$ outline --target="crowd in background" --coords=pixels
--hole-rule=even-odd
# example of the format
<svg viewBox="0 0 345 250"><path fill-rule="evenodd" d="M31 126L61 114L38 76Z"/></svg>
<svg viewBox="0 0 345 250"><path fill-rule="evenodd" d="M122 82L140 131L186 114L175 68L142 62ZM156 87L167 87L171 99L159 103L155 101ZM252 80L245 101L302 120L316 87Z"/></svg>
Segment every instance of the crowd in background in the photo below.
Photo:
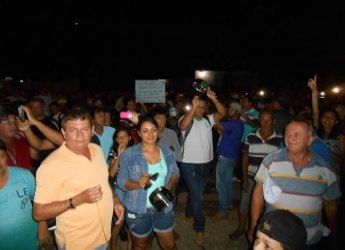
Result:
<svg viewBox="0 0 345 250"><path fill-rule="evenodd" d="M185 133L193 117L190 117L189 123L184 120L189 112L190 106L200 106L201 99L196 101L194 94L189 95L175 91L167 92L165 104L136 103L134 92L105 92L101 91L72 93L56 92L50 87L30 88L20 85L19 87L7 86L1 90L0 127L0 138L6 146L7 166L16 166L30 170L34 176L42 163L51 153L62 145L64 138L60 132L63 118L72 108L79 107L89 110L94 130L90 141L101 146L104 158L108 165L109 176L116 194L129 210L136 210L135 204L125 199L124 190L130 195L129 184L125 184L127 176L120 166L131 165L131 156L141 150L154 166L161 153L165 155L165 164L168 169L167 176L179 176L178 169L173 166L171 161L177 162L181 172L180 185L183 180L191 193L193 187L187 173L182 170L190 167L188 146L178 142L181 129ZM239 211L239 225L237 230L229 235L230 240L235 240L250 227L250 200L256 182L254 178L263 159L269 154L284 147L285 126L295 117L301 117L313 126L313 135L325 148L326 153L321 156L335 175L343 193L345 189L344 183L345 167L345 102L330 103L319 98L316 78L309 80L306 84L310 89L310 97L299 96L297 90L295 96L278 95L265 99L260 99L238 92L204 94L204 98L213 101L205 102L204 111L200 114L200 118L213 115L210 122L206 120L212 128L212 158L204 162L216 162L208 171L212 174L212 168L216 168L219 208L213 219L223 219L227 217L227 209L233 207L231 182L236 178L242 180L242 196ZM121 233L128 240L130 250L132 243L139 246L148 246L152 236L146 235L146 231L132 231L121 224L112 226L111 243L112 249L116 249L117 239ZM194 193L186 210L186 217L193 218L196 235L194 242L201 247L204 241L203 231L205 226L203 215L194 213L200 212ZM142 137L145 130L155 130L157 143L161 145L161 151L149 153L144 150L150 148L150 137ZM171 243L178 232L174 235L157 234L157 238L164 249L174 249L175 245ZM139 121L119 117L121 111L128 111L137 116ZM26 121L18 122L18 107L23 106ZM340 218L344 213L344 203L337 203ZM169 222L169 228L174 226L173 219L168 216L164 220ZM265 146L264 151L257 146L258 137ZM178 182L170 179L161 181L161 185L167 185L171 182ZM143 123L141 119L149 116L154 118ZM338 226L343 233L343 220ZM175 153L173 158L168 158L171 151ZM231 171L221 169L230 165ZM135 148L140 144L142 149ZM334 194L332 198L340 198ZM146 237L144 243L141 237ZM189 137L193 139L193 132ZM34 195L30 193L30 200ZM118 184L121 188L116 190ZM194 118L194 126L197 126ZM174 192L172 183L171 189Z"/></svg>

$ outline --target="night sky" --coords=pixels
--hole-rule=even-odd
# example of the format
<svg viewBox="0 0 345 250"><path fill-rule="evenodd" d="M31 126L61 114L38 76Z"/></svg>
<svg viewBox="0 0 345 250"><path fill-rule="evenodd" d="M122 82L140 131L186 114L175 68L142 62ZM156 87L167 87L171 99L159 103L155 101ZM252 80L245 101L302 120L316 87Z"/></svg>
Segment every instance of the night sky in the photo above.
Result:
<svg viewBox="0 0 345 250"><path fill-rule="evenodd" d="M324 1L310 5L296 4L292 2L278 3L274 1L238 1L238 3L212 1L206 4L189 2L163 1L159 3L135 3L131 1L115 2L105 4L100 1L50 1L40 2L0 0L1 54L0 77L11 75L15 77L46 81L77 79L112 84L117 81L125 82L140 78L153 79L193 75L194 69L206 69L224 71L248 71L259 72L261 80L273 84L277 79L302 78L310 77L315 73L327 75L338 75L344 73L345 59L345 11L342 1Z"/></svg>

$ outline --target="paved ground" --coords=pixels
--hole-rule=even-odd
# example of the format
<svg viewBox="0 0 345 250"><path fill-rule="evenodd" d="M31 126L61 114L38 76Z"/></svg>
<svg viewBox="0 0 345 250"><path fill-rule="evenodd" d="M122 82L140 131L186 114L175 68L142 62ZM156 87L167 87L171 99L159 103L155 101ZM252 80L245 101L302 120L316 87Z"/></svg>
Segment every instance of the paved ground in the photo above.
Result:
<svg viewBox="0 0 345 250"><path fill-rule="evenodd" d="M229 233L237 229L237 209L229 211L229 219L218 221L211 220L211 215L217 210L217 196L215 188L215 181L212 177L204 195L204 205L206 217L205 243L203 248L196 246L193 242L194 233L191 222L185 219L184 214L185 205L186 205L187 194L186 190L182 189L178 196L178 201L176 209L176 232L180 235L180 239L177 242L177 246L179 250L205 249L210 250L248 250L248 244L244 234L236 241L231 241L228 237ZM240 183L234 181L235 201L238 201L239 197L239 191ZM126 242L119 241L118 249L126 250ZM152 250L160 249L155 239Z"/></svg>

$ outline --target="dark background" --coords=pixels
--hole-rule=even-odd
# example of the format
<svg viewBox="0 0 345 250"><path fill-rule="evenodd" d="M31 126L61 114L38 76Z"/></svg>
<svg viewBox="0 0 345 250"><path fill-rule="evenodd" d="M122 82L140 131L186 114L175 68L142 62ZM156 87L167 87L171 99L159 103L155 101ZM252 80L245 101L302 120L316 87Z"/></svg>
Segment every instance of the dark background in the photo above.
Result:
<svg viewBox="0 0 345 250"><path fill-rule="evenodd" d="M285 1L237 1L241 3L214 1L206 3L185 1L180 3L175 1L163 1L159 2L143 1L139 3L130 1L102 3L102 1L0 1L0 26L1 30L0 55L0 77L10 76L38 81L58 81L77 80L87 86L105 87L132 84L135 79L150 79L194 76L194 70L201 69L234 72L258 72L258 82L268 86L304 80L317 73L327 78L342 78L345 64L345 17L343 1L320 1L310 3Z"/></svg>

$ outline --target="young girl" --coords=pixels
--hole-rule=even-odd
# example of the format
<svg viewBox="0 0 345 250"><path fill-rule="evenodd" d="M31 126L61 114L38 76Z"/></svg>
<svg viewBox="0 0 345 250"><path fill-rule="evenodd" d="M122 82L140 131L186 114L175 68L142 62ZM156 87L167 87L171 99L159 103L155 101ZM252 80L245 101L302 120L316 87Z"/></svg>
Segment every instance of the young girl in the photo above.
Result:
<svg viewBox="0 0 345 250"><path fill-rule="evenodd" d="M116 181L119 168L119 158L124 151L124 150L133 145L133 141L131 139L130 133L128 129L124 127L120 127L115 131L113 138L113 145L111 149L108 157L109 171L109 180L110 184L114 190L114 191L122 202L125 192L117 187ZM128 231L124 229L123 223L118 225L114 225L112 229L111 242L110 240L111 245L110 249L115 250L117 245L118 238L120 233L127 233L127 241L128 239L127 250L132 249L131 245L131 240Z"/></svg>

